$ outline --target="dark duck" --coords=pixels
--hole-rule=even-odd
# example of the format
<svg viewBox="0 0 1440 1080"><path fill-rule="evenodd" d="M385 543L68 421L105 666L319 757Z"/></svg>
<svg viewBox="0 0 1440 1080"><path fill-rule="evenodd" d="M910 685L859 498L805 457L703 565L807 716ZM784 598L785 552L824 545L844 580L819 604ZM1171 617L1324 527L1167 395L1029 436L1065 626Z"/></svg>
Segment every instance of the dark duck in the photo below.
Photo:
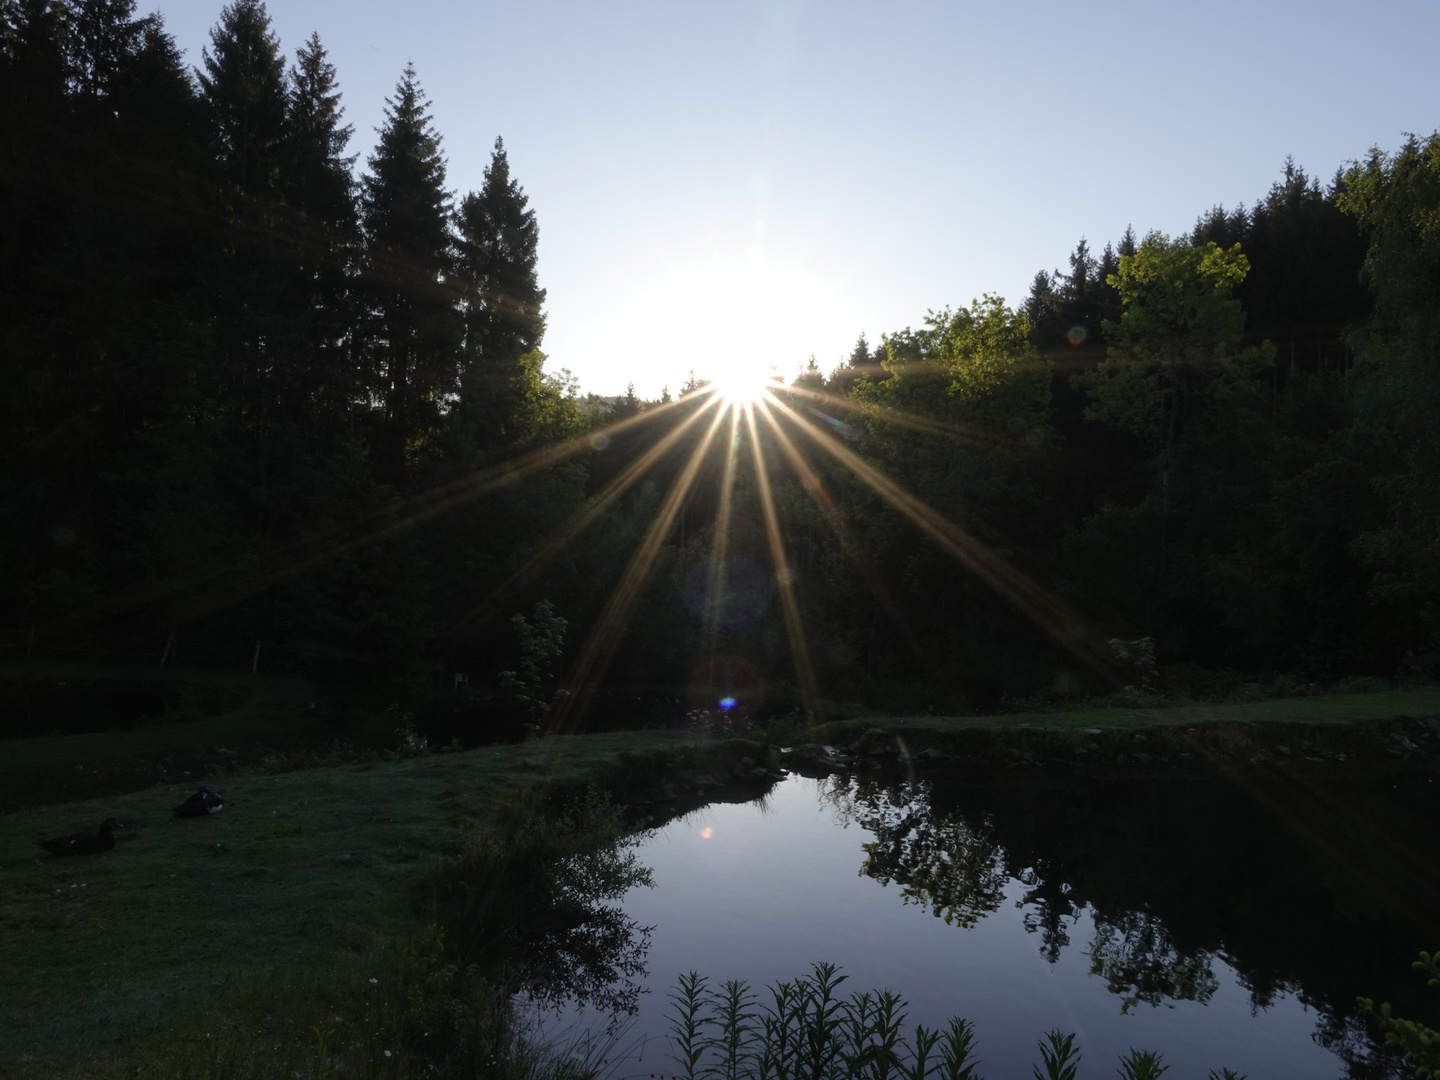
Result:
<svg viewBox="0 0 1440 1080"><path fill-rule="evenodd" d="M37 841L39 846L58 856L97 854L111 849L115 846L114 829L123 827L115 818L108 818L96 828L83 830L69 836Z"/></svg>
<svg viewBox="0 0 1440 1080"><path fill-rule="evenodd" d="M224 808L224 798L219 790L209 785L202 785L196 792L188 797L179 805L174 808L174 815L179 816L203 816L218 812Z"/></svg>

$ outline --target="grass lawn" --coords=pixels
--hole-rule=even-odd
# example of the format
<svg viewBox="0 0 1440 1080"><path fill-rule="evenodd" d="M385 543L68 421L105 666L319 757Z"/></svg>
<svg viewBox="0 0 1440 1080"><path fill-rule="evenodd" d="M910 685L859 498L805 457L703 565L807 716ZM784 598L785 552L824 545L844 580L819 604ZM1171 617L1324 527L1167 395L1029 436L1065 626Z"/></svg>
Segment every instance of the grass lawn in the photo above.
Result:
<svg viewBox="0 0 1440 1080"><path fill-rule="evenodd" d="M1009 731L1027 729L1075 736L1093 728L1109 731L1136 731L1149 728L1186 727L1217 723L1265 725L1340 725L1366 721L1440 716L1440 687L1357 694L1326 694L1234 704L1202 704L1155 708L1099 708L963 717L929 716L850 720L825 725L820 732L851 732L878 724L893 734L938 738L960 731Z"/></svg>
<svg viewBox="0 0 1440 1080"><path fill-rule="evenodd" d="M220 716L121 732L0 742L0 785L67 777L71 799L13 809L0 818L0 1032L0 1078L115 1075L119 1060L177 1016L218 999L227 989L281 972L296 976L366 963L412 931L422 913L425 884L471 831L488 829L559 789L577 790L596 780L621 788L670 769L705 771L707 748L686 732L653 731L554 737L526 744L275 772L255 765L212 778L226 793L225 811L202 819L176 819L169 812L200 780L152 782L135 772L126 791L82 795L102 762L127 770L176 749L280 740L310 722L306 686L274 680L260 683L246 704ZM964 730L1037 728L1057 732L1231 722L1323 725L1440 713L1440 690L1422 690L1151 710L1113 709L964 718L916 717L851 721L819 729L817 738L878 724L921 745ZM124 823L114 851L90 857L56 858L36 848L33 841L94 825L110 815Z"/></svg>
<svg viewBox="0 0 1440 1080"><path fill-rule="evenodd" d="M7 977L0 983L0 1077L54 1077L74 1068L87 1073L178 1006L189 1006L229 984L250 981L277 967L295 972L363 956L402 936L418 915L420 885L447 855L459 850L463 833L542 798L557 786L583 787L587 778L634 767L633 755L680 752L693 740L679 732L650 732L547 739L541 743L270 774L256 769L218 779L227 798L224 812L201 819L175 819L169 812L195 785L160 785L131 793L15 812L0 818L0 949ZM112 851L89 857L55 858L34 846L34 840L94 825L109 815L125 824Z"/></svg>

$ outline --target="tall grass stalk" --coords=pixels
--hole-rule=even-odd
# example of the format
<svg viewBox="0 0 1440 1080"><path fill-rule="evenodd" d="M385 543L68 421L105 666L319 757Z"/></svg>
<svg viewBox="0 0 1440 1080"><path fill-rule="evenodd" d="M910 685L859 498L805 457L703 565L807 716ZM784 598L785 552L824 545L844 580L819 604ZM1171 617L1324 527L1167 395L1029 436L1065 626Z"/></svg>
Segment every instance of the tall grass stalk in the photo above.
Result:
<svg viewBox="0 0 1440 1080"><path fill-rule="evenodd" d="M704 1035L705 1029L714 1025L715 1020L703 1014L711 1002L706 990L707 979L693 970L679 978L677 986L668 996L672 1004L671 1028L674 1051L672 1057L682 1067L679 1076L686 1080L696 1080L705 1073L697 1070L711 1043Z"/></svg>
<svg viewBox="0 0 1440 1080"><path fill-rule="evenodd" d="M978 1062L974 1060L975 1040L973 1025L970 1021L957 1017L950 1020L943 1039L940 1070L941 1080L981 1080L978 1070Z"/></svg>
<svg viewBox="0 0 1440 1080"><path fill-rule="evenodd" d="M713 990L705 977L693 971L681 977L669 996L672 1057L680 1067L670 1080L983 1080L976 1054L976 1038L972 1022L955 1016L940 1030L917 1025L910 1039L903 1033L909 1003L893 991L862 991L841 998L837 990L846 978L834 964L816 963L807 974L768 986L768 1002L758 1004L747 982L732 980ZM1038 1044L1041 1062L1033 1067L1033 1080L1076 1080L1081 1055L1074 1034L1053 1029ZM1158 1052L1132 1049L1118 1060L1120 1080L1159 1080L1168 1069ZM1208 1080L1246 1080L1230 1069L1210 1072Z"/></svg>
<svg viewBox="0 0 1440 1080"><path fill-rule="evenodd" d="M1039 1045L1044 1071L1038 1065L1033 1068L1034 1080L1075 1080L1080 1054L1074 1047L1075 1033L1063 1033L1058 1029L1053 1029L1040 1041Z"/></svg>
<svg viewBox="0 0 1440 1080"><path fill-rule="evenodd" d="M739 980L729 980L715 995L716 1018L719 1034L710 1038L707 1044L719 1054L719 1061L709 1074L720 1080L744 1080L745 1066L751 1055L751 1049L756 1037L754 1022L759 1015L755 1010L756 1000L747 983Z"/></svg>
<svg viewBox="0 0 1440 1080"><path fill-rule="evenodd" d="M1119 1073L1121 1080L1158 1080L1170 1067L1163 1064L1161 1055L1153 1051L1143 1051L1132 1048L1127 1055L1121 1055Z"/></svg>

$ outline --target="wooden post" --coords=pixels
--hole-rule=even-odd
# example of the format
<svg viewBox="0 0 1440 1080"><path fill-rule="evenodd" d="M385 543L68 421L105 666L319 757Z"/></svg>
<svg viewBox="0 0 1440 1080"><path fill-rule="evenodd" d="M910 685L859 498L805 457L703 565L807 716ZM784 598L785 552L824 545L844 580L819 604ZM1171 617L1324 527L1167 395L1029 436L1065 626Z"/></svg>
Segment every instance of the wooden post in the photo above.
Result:
<svg viewBox="0 0 1440 1080"><path fill-rule="evenodd" d="M252 677L258 672L258 663L261 647L261 641L257 639L255 644L254 657L252 663Z"/></svg>
<svg viewBox="0 0 1440 1080"><path fill-rule="evenodd" d="M167 640L159 665L162 670L164 669L174 644L175 633L172 631Z"/></svg>

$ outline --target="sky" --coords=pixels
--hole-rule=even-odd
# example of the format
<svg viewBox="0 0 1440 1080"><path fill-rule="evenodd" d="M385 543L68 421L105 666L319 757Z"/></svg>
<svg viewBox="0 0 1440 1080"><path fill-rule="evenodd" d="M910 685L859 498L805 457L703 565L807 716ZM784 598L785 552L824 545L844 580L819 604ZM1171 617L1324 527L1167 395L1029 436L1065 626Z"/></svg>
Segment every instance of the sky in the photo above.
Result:
<svg viewBox="0 0 1440 1080"><path fill-rule="evenodd" d="M1325 182L1346 162L1440 127L1440 4L1433 0L1355 3L1289 2L874 2L779 0L505 0L266 0L287 56L316 30L335 64L362 171L403 66L413 61L441 136L452 190L478 190L497 134L540 222L540 282L547 290L546 371L571 370L585 393L620 394L631 381L642 398L758 360L790 378L813 355L828 372L865 332L870 342L989 292L1020 304L1037 270L1061 268L1081 236L1097 251L1127 228L1183 233L1211 206L1255 202L1280 175L1287 156ZM159 11L192 65L200 64L221 0L159 0Z"/></svg>

